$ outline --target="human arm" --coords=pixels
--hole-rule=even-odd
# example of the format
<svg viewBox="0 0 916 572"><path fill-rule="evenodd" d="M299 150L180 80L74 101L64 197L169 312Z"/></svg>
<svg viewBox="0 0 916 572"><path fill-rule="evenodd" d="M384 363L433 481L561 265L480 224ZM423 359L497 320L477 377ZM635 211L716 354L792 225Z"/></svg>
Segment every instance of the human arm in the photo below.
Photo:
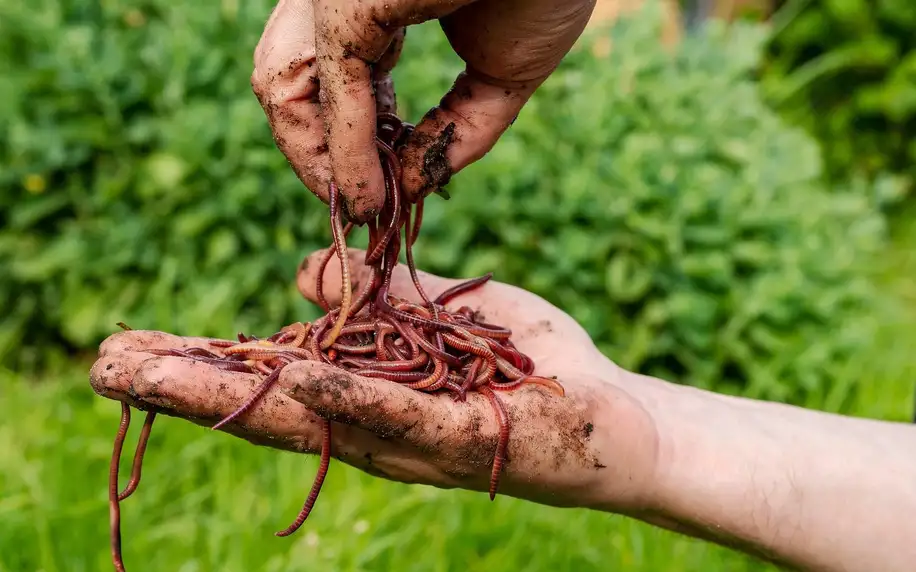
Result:
<svg viewBox="0 0 916 572"><path fill-rule="evenodd" d="M328 203L328 182L333 178L344 197L343 209L350 219L364 222L379 212L384 200L384 184L374 136L377 112L397 112L391 72L401 54L406 27L437 18L453 49L467 65L446 95L421 119L401 152L403 190L414 200L444 186L452 175L482 157L499 139L537 88L551 74L585 28L596 0L371 0L342 2L337 0L280 0L270 17L255 53L251 84L269 120L277 144L305 185L322 200Z"/></svg>
<svg viewBox="0 0 916 572"><path fill-rule="evenodd" d="M629 373L631 385L641 385L645 404L661 435L653 505L643 520L693 536L708 539L794 568L821 571L911 571L916 561L916 525L911 516L916 510L916 433L911 425L840 416L781 404L721 395Z"/></svg>
<svg viewBox="0 0 916 572"><path fill-rule="evenodd" d="M510 326L520 349L535 361L538 375L557 375L567 391L561 399L532 386L504 394L511 418L508 458L500 493L558 507L578 507L624 514L806 570L906 570L916 558L913 524L916 438L910 426L847 418L781 405L723 396L624 371L598 352L582 329L569 316L537 296L508 285L491 282L455 302L483 311L492 322ZM467 403L456 403L445 395L429 395L381 380L355 377L316 362L294 362L284 369L277 388L248 413L226 427L227 431L256 443L308 453L318 450L320 418L333 420L333 456L376 476L403 482L486 491L498 427L486 398L470 394ZM255 376L222 371L182 358L144 355L144 347L200 345L200 340L142 332L122 332L107 340L91 375L94 389L104 395L160 407L164 413L210 426L242 404L257 382ZM314 301L318 252L300 269L299 286L305 296ZM340 278L333 262L324 277L326 294L333 305ZM421 274L426 289L435 294L457 282ZM392 291L409 293L411 283L404 268L397 269ZM362 253L353 252L352 268L358 269Z"/></svg>

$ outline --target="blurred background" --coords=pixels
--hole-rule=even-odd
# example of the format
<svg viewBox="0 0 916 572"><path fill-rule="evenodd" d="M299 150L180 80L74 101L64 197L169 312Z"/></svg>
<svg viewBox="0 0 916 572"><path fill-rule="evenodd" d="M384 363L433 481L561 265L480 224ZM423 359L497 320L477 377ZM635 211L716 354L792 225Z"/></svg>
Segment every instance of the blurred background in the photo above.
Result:
<svg viewBox="0 0 916 572"><path fill-rule="evenodd" d="M858 416L905 421L913 416L916 351L916 4L909 0L600 0L588 32L489 155L452 179L449 202L431 196L416 253L420 267L448 276L467 277L494 270L497 279L530 289L573 314L610 358L629 369L700 387ZM265 117L249 87L252 53L273 4L268 0L32 0L0 0L0 420L0 572L109 570L107 467L120 408L92 393L87 374L99 343L123 320L132 327L196 335L275 332L280 325L317 316L319 309L300 299L292 281L301 258L331 242L326 208L301 185L274 144ZM317 460L261 448L167 417L153 432L140 489L121 509L126 561L129 570L234 571L756 570L772 568L732 552L614 516L381 482L335 462L307 525L289 540L272 536L296 514L315 473ZM411 29L395 75L401 115L413 122L438 101L462 67L434 22ZM140 423L134 422L122 460L126 476Z"/></svg>

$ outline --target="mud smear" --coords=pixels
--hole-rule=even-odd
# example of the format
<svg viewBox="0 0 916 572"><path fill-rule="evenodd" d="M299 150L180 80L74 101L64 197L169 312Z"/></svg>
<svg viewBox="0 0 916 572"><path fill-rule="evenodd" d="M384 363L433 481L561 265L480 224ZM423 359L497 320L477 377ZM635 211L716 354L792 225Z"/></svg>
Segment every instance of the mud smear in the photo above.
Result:
<svg viewBox="0 0 916 572"><path fill-rule="evenodd" d="M541 335L553 333L554 329L550 320L539 320L537 323L527 328L521 338L525 339L536 338Z"/></svg>
<svg viewBox="0 0 916 572"><path fill-rule="evenodd" d="M448 183L452 175L452 171L446 155L449 146L453 141L456 126L455 122L450 122L431 143L424 154L421 174L425 181L425 188L432 189L444 186Z"/></svg>
<svg viewBox="0 0 916 572"><path fill-rule="evenodd" d="M417 399L407 396L403 404L403 411L391 411L389 396L353 383L348 374L329 372L322 373L306 373L302 382L291 389L292 393L313 406L318 414L333 421L362 428L372 433L381 440L404 439L418 425L424 414L421 405ZM402 421L412 417L417 420L409 424ZM345 401L349 402L346 406L341 406Z"/></svg>

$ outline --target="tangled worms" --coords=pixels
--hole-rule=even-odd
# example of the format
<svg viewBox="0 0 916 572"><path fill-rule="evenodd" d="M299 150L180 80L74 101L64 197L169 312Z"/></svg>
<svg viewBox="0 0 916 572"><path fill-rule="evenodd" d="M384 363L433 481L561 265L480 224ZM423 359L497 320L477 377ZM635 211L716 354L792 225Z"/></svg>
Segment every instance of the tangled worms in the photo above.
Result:
<svg viewBox="0 0 916 572"><path fill-rule="evenodd" d="M355 224L342 222L339 190L332 181L329 186L329 208L333 243L320 261L315 295L326 314L312 323L295 322L264 339L239 333L236 340L209 340L210 348L146 349L147 353L193 359L229 371L263 375L262 382L242 405L211 428L217 430L247 414L276 383L285 365L302 360L319 361L357 375L393 382L418 391L450 394L456 402L465 402L468 393L479 392L489 401L500 427L489 484L489 499L494 500L506 456L510 429L508 412L498 392L510 391L527 384L538 385L562 397L565 390L555 379L534 375L535 363L513 345L510 329L485 322L476 311L466 305L452 311L445 307L452 301L485 285L493 275L489 274L463 282L431 298L420 283L412 250L422 224L423 198L412 205L400 191L401 167L396 152L414 128L391 114L379 114L376 139L386 186L386 203L377 218L367 223L370 237L364 260L369 276L356 293L353 289L346 241ZM134 459L130 481L125 490L118 494L118 465L130 418L130 406L124 404L111 462L109 489L112 555L116 570L124 571L121 555L119 502L133 494L140 480L143 455L156 412L148 412ZM294 523L275 535L285 537L295 532L309 516L327 474L331 453L331 423L323 418L319 469L307 498ZM422 304L391 293L391 281L403 247L412 283ZM322 277L335 252L339 260L342 280L340 304L332 308L324 295Z"/></svg>

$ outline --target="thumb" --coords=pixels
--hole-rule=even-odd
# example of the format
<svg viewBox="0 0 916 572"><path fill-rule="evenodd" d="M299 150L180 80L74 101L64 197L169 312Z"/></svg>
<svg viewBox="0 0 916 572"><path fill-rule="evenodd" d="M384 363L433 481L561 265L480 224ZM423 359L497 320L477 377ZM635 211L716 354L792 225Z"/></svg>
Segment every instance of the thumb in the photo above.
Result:
<svg viewBox="0 0 916 572"><path fill-rule="evenodd" d="M341 297L341 271L339 257L329 248L316 251L304 259L297 270L297 288L306 299L314 303L319 303L318 286L320 280L322 294L332 307L340 303ZM400 263L393 270L390 291L398 296L415 303L423 303L422 298L414 285L407 265ZM371 268L365 264L365 251L361 249L347 248L352 288L355 293L371 278ZM417 271L418 280L428 296L434 297L463 280L448 279L418 270Z"/></svg>
<svg viewBox="0 0 916 572"><path fill-rule="evenodd" d="M446 396L429 394L383 379L368 378L356 375L322 362L297 360L282 369L279 381L282 392L323 417L368 431L384 439L400 439L422 450L438 456L444 453L478 457L477 462L485 463L490 462L499 437L499 423L487 408L489 404L482 395L468 394L467 401L459 406Z"/></svg>
<svg viewBox="0 0 916 572"><path fill-rule="evenodd" d="M501 87L476 74L462 72L438 106L429 111L416 127L400 154L403 172L402 185L410 200L415 201L446 185L453 174L483 157L494 145L511 124L540 83L536 81L516 84L512 87Z"/></svg>

